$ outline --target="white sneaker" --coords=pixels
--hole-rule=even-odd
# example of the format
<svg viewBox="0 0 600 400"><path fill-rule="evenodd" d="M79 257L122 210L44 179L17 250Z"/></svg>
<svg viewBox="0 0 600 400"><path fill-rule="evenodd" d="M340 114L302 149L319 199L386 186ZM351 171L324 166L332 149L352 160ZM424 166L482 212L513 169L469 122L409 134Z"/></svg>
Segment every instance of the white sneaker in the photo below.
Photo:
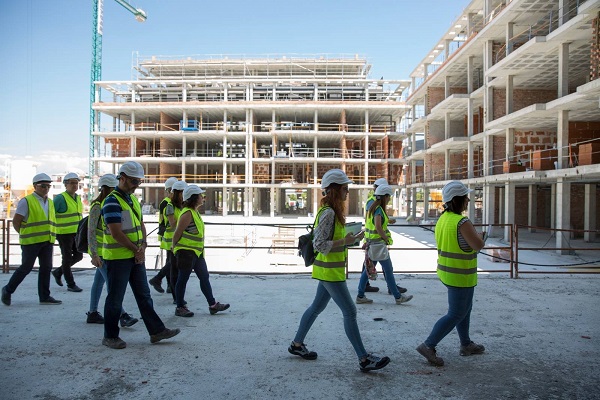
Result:
<svg viewBox="0 0 600 400"><path fill-rule="evenodd" d="M361 297L357 296L356 300L356 304L369 304L373 303L373 300L366 297L367 296Z"/></svg>
<svg viewBox="0 0 600 400"><path fill-rule="evenodd" d="M399 305L406 302L410 301L413 297L414 296L410 295L401 294L401 297L396 299L396 304Z"/></svg>

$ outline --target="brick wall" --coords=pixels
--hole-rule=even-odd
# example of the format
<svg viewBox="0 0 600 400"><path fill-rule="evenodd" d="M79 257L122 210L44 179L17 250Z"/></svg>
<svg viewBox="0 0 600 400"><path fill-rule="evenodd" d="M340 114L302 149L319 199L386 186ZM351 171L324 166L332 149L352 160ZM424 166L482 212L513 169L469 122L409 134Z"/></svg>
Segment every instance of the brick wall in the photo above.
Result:
<svg viewBox="0 0 600 400"><path fill-rule="evenodd" d="M445 99L445 87L431 87L431 86L427 88L427 102L426 106L425 115L429 114L433 108ZM458 86L454 87L451 86L449 91L450 95L455 94L467 94L467 88Z"/></svg>
<svg viewBox="0 0 600 400"><path fill-rule="evenodd" d="M501 174L503 173L503 163L506 157L506 138L503 136L495 136L491 139L493 143L492 148L491 160L493 164L492 175Z"/></svg>
<svg viewBox="0 0 600 400"><path fill-rule="evenodd" d="M546 103L557 98L557 90L513 89L513 112L517 111L536 103ZM493 88L493 115L492 120L497 119L506 115L506 93L505 89L501 89Z"/></svg>
<svg viewBox="0 0 600 400"><path fill-rule="evenodd" d="M467 178L468 153L465 149L465 151L451 152L450 154L449 161L450 179L454 179L458 180Z"/></svg>
<svg viewBox="0 0 600 400"><path fill-rule="evenodd" d="M431 182L435 181L444 180L445 179L444 175L445 169L444 153L436 153L434 154L429 154L425 156L425 182Z"/></svg>

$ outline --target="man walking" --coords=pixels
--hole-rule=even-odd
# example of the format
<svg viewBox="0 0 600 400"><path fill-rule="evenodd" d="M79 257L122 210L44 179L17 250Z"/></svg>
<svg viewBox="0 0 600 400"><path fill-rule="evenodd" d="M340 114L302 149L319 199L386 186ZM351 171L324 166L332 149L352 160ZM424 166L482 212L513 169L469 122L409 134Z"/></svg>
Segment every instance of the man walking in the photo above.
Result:
<svg viewBox="0 0 600 400"><path fill-rule="evenodd" d="M62 258L62 264L52 272L57 284L63 286L61 278L63 274L67 283L68 291L73 292L81 292L82 290L75 283L71 268L73 265L82 260L83 254L77 250L75 243L75 238L79 222L82 218L83 208L82 202L80 196L76 193L79 187L80 177L75 173L72 172L65 175L63 181L66 191L56 196L54 200L54 205L57 223L56 227L57 233L57 239L61 250Z"/></svg>
<svg viewBox="0 0 600 400"><path fill-rule="evenodd" d="M14 228L19 234L19 240L22 252L22 264L14 273L7 285L2 288L1 295L1 302L9 307L11 303L11 296L20 284L33 268L36 259L39 259L38 292L40 304L56 305L63 303L50 296L50 274L52 269L53 247L56 236L56 223L54 207L52 200L48 198L48 195L52 180L47 174L41 173L34 176L33 181L34 192L19 201L13 221Z"/></svg>
<svg viewBox="0 0 600 400"><path fill-rule="evenodd" d="M118 185L112 193L107 196L102 205L102 215L106 228L103 238L103 254L107 269L107 282L110 289L106 298L104 312L105 316L103 345L115 349L122 349L126 347L126 342L119 337L119 329L118 324L125 292L128 282L131 288L144 323L150 335L150 342L153 343L170 338L180 333L179 329L167 329L154 309L145 269L146 229L142 220L141 206L134 194L144 177L143 167L138 162L130 161L123 164L119 170Z"/></svg>

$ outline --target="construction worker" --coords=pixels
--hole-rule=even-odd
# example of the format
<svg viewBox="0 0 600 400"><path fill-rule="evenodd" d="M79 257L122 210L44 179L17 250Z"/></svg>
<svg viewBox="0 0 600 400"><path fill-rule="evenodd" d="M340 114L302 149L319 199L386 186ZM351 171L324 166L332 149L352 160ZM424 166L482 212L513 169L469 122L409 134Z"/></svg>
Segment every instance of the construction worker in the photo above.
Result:
<svg viewBox="0 0 600 400"><path fill-rule="evenodd" d="M170 223L169 219L165 214L167 206L172 203L172 188L174 183L179 180L175 177L169 177L165 182L165 196L159 205L159 220L158 239L160 244L160 248L167 251L167 255L165 264L158 273L158 274L149 280L150 285L159 293L164 293L165 291L162 287L162 280L165 276L167 280L167 292L171 292L170 278L171 264L171 258L168 253L171 249L170 244L163 243L163 236Z"/></svg>
<svg viewBox="0 0 600 400"><path fill-rule="evenodd" d="M134 193L144 177L144 170L140 163L130 161L123 164L119 170L118 185L104 200L102 204L102 217L106 227L103 237L103 248L102 253L107 267L107 284L110 289L106 298L104 312L104 337L101 344L113 349L122 349L126 347L126 342L119 337L119 320L121 313L123 300L128 282L132 290L142 318L150 337L150 342L153 343L170 338L180 333L179 329L168 329L154 310L147 279L145 266L146 232L142 217L141 206Z"/></svg>
<svg viewBox="0 0 600 400"><path fill-rule="evenodd" d="M39 262L38 287L38 293L40 304L49 305L61 304L62 302L50 296L50 274L52 269L53 255L53 247L56 237L56 221L54 205L52 200L48 198L48 195L52 180L47 174L41 173L34 176L33 181L34 192L19 201L13 221L13 227L19 234L19 240L22 252L22 264L14 273L6 286L1 289L1 302L10 307L11 301L11 296L20 284L33 268L36 258Z"/></svg>
<svg viewBox="0 0 600 400"><path fill-rule="evenodd" d="M65 175L63 181L66 191L56 196L54 200L54 205L56 216L56 223L57 239L61 250L62 258L62 264L52 272L57 284L63 286L61 277L64 275L69 292L80 292L83 290L76 285L71 269L73 265L82 260L83 254L77 250L75 243L75 237L79 222L82 218L83 208L81 197L76 193L79 187L80 177L75 173L72 172Z"/></svg>

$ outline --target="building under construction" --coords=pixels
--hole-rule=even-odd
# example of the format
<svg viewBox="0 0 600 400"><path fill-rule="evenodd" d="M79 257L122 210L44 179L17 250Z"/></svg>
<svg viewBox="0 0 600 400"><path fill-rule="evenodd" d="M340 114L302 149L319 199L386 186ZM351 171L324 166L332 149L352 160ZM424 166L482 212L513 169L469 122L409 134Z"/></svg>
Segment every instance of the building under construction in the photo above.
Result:
<svg viewBox="0 0 600 400"><path fill-rule="evenodd" d="M93 107L97 114L93 131L94 163L112 164L114 172L124 161L135 160L144 166L147 178L141 186L144 202L156 207L162 198L164 181L171 176L199 185L208 192L204 213L255 215L312 214L317 208L321 196L320 179L327 170L341 167L356 184L351 185L347 207L350 215L362 215L365 198L375 179L385 176L392 185L398 186L404 166L401 156L404 135L399 127L406 108L400 97L410 81L388 81L369 79L370 66L364 57L323 55L311 57L272 56L251 58L237 57L137 58L134 66L138 76L132 81L96 81L96 98ZM399 210L398 195L394 199L395 212Z"/></svg>
<svg viewBox="0 0 600 400"><path fill-rule="evenodd" d="M564 249L572 233L593 242L599 222L600 194L600 89L599 0L473 0L412 72L409 92L406 102L410 109L407 114L409 143L404 154L408 167L406 182L409 214L427 219L439 215L440 204L431 200L449 180L459 179L475 190L469 210L470 217L483 224L514 223L528 226L531 231L536 227L587 230L578 232L556 234L556 247ZM510 235L507 227L503 236Z"/></svg>

